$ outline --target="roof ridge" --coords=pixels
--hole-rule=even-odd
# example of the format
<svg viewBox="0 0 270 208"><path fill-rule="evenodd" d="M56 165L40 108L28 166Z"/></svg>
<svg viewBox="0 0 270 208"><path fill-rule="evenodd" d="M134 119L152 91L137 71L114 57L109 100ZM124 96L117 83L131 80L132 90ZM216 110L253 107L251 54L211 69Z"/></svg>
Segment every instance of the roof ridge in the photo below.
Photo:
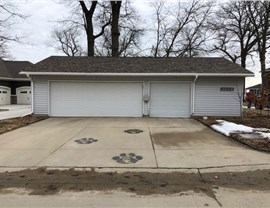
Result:
<svg viewBox="0 0 270 208"><path fill-rule="evenodd" d="M42 61L46 60L50 58L68 58L72 59L73 58L105 58L113 58L118 59L116 58L127 59L145 58L156 59L227 59L223 57L156 57L148 56L132 57L120 57L104 56L72 56L56 55L52 55L36 63L38 63Z"/></svg>

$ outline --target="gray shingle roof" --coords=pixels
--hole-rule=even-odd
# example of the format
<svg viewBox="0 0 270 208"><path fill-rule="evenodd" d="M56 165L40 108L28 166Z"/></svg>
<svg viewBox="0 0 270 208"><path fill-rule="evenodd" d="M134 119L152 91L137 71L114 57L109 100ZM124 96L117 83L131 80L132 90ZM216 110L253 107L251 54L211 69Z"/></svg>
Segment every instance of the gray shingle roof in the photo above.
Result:
<svg viewBox="0 0 270 208"><path fill-rule="evenodd" d="M51 56L39 62L32 67L27 69L28 72L32 71L37 72L65 72L88 73L210 73L249 74L253 73L223 58L164 58L142 57L127 57L123 58L103 57L71 57Z"/></svg>
<svg viewBox="0 0 270 208"><path fill-rule="evenodd" d="M27 78L26 75L22 75L18 73L21 71L23 71L28 68L32 66L33 65L31 62L25 61L6 61L2 59L0 59L0 77L13 79L14 78Z"/></svg>

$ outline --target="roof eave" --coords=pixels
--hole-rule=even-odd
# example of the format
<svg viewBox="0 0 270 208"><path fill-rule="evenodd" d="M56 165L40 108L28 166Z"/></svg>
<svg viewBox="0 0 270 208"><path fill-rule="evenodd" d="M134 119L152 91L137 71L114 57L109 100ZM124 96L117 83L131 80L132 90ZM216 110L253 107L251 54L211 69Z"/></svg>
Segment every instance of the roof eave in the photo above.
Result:
<svg viewBox="0 0 270 208"><path fill-rule="evenodd" d="M0 77L0 80L13 81L29 81L29 79L27 78L10 78L4 77Z"/></svg>
<svg viewBox="0 0 270 208"><path fill-rule="evenodd" d="M230 76L243 77L254 77L254 74L248 73L88 73L68 72L31 72L23 71L19 73L22 74L29 76L34 75L49 75L68 76L225 76L232 77Z"/></svg>

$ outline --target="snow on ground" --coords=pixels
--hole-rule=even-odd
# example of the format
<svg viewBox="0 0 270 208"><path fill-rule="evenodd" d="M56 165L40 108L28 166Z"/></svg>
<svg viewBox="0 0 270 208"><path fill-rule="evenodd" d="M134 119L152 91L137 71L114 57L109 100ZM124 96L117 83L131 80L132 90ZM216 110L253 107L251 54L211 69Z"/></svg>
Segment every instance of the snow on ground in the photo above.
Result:
<svg viewBox="0 0 270 208"><path fill-rule="evenodd" d="M254 128L239 124L237 124L223 120L215 120L219 123L217 124L211 125L212 128L217 131L227 136L231 136L229 135L233 133L250 134L253 133L261 135L262 137L270 139L270 130L265 128Z"/></svg>
<svg viewBox="0 0 270 208"><path fill-rule="evenodd" d="M223 134L227 136L230 136L231 133L241 133L239 132L251 133L253 132L253 128L247 126L236 124L235 123L222 120L217 120L218 124L217 124L210 126L217 131L222 133Z"/></svg>
<svg viewBox="0 0 270 208"><path fill-rule="evenodd" d="M260 132L261 135L265 138L266 138L270 139L270 133L266 133Z"/></svg>

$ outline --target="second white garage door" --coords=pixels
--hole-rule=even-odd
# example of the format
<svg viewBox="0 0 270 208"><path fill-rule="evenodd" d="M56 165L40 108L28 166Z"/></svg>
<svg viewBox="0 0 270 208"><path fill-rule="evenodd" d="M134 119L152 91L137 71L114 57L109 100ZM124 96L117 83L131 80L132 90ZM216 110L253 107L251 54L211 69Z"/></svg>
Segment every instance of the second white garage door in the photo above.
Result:
<svg viewBox="0 0 270 208"><path fill-rule="evenodd" d="M100 83L78 82L50 82L50 115L53 116L75 117L92 116L109 116L142 117L142 83Z"/></svg>
<svg viewBox="0 0 270 208"><path fill-rule="evenodd" d="M20 87L16 89L17 100L17 104L25 104L23 105L27 104L27 105L31 104L31 87L27 86L23 87Z"/></svg>
<svg viewBox="0 0 270 208"><path fill-rule="evenodd" d="M189 117L190 115L190 111L191 89L191 85L192 84L183 82L184 83L178 82L154 82L150 84L150 116L155 117Z"/></svg>

